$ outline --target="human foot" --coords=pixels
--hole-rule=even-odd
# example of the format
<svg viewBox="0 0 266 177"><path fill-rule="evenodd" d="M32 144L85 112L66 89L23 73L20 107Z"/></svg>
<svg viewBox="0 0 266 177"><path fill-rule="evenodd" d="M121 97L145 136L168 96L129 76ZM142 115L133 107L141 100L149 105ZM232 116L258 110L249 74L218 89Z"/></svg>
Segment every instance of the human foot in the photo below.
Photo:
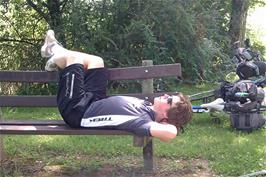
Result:
<svg viewBox="0 0 266 177"><path fill-rule="evenodd" d="M55 35L53 30L48 30L45 37L45 42L41 49L41 56L45 58L50 58L47 62L45 68L46 71L56 71L59 69L54 61L54 53L52 49L54 46L59 45L58 41L56 40Z"/></svg>

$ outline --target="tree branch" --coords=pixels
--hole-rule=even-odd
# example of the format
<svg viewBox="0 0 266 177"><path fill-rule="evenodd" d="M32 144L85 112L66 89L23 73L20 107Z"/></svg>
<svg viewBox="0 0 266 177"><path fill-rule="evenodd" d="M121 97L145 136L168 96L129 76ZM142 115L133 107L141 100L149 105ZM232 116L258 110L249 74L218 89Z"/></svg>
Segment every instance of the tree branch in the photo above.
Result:
<svg viewBox="0 0 266 177"><path fill-rule="evenodd" d="M21 36L19 32L15 26L12 20L10 20L4 13L2 17L1 15L2 19L4 19L6 23L8 23L11 27L12 25L13 29L20 38Z"/></svg>
<svg viewBox="0 0 266 177"><path fill-rule="evenodd" d="M26 0L29 6L30 6L40 15L48 22L49 22L49 16L44 13L40 8L38 8L36 4L35 4L30 0ZM44 5L47 7L47 4Z"/></svg>
<svg viewBox="0 0 266 177"><path fill-rule="evenodd" d="M68 2L68 0L64 0L59 4L62 5L61 12L63 11Z"/></svg>
<svg viewBox="0 0 266 177"><path fill-rule="evenodd" d="M24 39L20 40L16 39L4 38L0 38L0 43L3 42L11 42L24 43L32 45L36 45L37 44L29 41L31 39L25 39L27 40ZM36 41L40 41L38 40L33 40Z"/></svg>
<svg viewBox="0 0 266 177"><path fill-rule="evenodd" d="M40 0L37 0L38 4L39 3L43 6L47 8L48 8L48 4Z"/></svg>

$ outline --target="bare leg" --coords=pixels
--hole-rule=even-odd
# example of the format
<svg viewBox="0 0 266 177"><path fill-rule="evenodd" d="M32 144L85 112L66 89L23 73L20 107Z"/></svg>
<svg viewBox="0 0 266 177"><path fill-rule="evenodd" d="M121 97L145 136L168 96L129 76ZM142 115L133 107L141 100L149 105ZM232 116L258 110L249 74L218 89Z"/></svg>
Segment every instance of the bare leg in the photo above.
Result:
<svg viewBox="0 0 266 177"><path fill-rule="evenodd" d="M62 69L70 65L75 64L83 64L85 69L100 68L104 67L104 63L102 58L97 56L84 53L65 49L64 53L58 52L57 47L53 47L54 56L51 58L58 67Z"/></svg>

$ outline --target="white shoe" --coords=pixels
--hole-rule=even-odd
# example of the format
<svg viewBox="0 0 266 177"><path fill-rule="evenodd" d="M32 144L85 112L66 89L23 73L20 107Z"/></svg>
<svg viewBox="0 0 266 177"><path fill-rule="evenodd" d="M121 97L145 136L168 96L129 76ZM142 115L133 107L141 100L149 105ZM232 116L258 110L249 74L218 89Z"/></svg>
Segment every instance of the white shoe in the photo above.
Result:
<svg viewBox="0 0 266 177"><path fill-rule="evenodd" d="M53 30L48 30L45 37L45 42L43 46L41 48L41 56L45 58L50 58L47 62L45 68L46 71L57 71L58 69L58 68L53 59L54 52L53 54L52 48L56 45L60 45L56 39Z"/></svg>
<svg viewBox="0 0 266 177"><path fill-rule="evenodd" d="M219 111L222 111L224 109L225 105L225 103L223 99L221 98L219 98L217 99L212 102L206 104L202 104L201 107L206 108L211 110L212 109Z"/></svg>
<svg viewBox="0 0 266 177"><path fill-rule="evenodd" d="M46 62L45 69L47 71L58 71L58 67L54 61L53 58L51 58Z"/></svg>
<svg viewBox="0 0 266 177"><path fill-rule="evenodd" d="M45 42L43 46L41 48L41 56L45 58L51 58L49 57L53 56L52 48L54 45L58 45L58 41L56 39L54 35L54 31L52 30L48 30L45 37Z"/></svg>

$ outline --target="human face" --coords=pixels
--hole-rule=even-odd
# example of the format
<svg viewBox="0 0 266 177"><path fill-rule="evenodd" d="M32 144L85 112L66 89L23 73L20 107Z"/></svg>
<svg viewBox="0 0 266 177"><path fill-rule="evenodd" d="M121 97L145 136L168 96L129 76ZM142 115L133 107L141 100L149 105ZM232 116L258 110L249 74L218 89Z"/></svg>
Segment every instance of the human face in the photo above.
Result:
<svg viewBox="0 0 266 177"><path fill-rule="evenodd" d="M159 109L156 110L163 110L168 109L176 103L180 101L180 97L177 95L170 95L172 96L165 94L159 97L155 97L154 100L154 107Z"/></svg>

